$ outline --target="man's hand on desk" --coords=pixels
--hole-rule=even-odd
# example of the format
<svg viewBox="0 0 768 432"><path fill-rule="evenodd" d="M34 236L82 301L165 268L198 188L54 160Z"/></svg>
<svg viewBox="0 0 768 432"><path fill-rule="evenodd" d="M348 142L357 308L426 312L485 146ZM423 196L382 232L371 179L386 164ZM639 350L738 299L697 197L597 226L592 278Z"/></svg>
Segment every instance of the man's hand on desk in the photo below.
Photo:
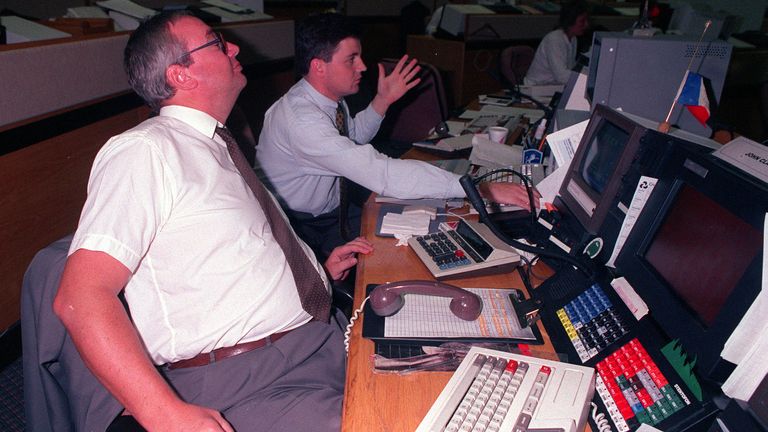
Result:
<svg viewBox="0 0 768 432"><path fill-rule="evenodd" d="M480 194L485 198L500 204L515 205L524 209L530 209L529 198L525 186L517 183L499 182L486 182L479 185ZM535 188L533 189L534 207L539 208L539 200L541 196Z"/></svg>
<svg viewBox="0 0 768 432"><path fill-rule="evenodd" d="M408 62L408 56L404 55L398 62L394 69L389 75L385 75L384 66L381 64L378 65L379 75L376 95L371 103L376 111L383 116L386 112L390 105L399 99L409 90L414 87L420 82L420 78L416 78L420 68L415 58Z"/></svg>
<svg viewBox="0 0 768 432"><path fill-rule="evenodd" d="M359 253L367 254L373 251L373 247L372 243L363 237L358 237L341 246L334 248L324 265L331 279L336 281L345 279L348 275L351 268L358 263L356 256Z"/></svg>

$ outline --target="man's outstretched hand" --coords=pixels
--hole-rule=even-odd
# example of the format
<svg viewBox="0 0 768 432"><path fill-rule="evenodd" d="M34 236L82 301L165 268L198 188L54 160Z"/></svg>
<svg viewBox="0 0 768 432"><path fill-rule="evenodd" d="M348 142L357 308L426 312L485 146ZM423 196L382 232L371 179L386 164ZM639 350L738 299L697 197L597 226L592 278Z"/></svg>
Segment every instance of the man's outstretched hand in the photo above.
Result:
<svg viewBox="0 0 768 432"><path fill-rule="evenodd" d="M420 82L420 78L415 78L421 69L416 59L412 59L408 62L408 56L404 55L398 62L393 70L389 75L385 75L384 66L380 63L378 64L379 74L377 90L377 94L371 104L378 114L384 116L390 105L402 97L407 91L416 86Z"/></svg>

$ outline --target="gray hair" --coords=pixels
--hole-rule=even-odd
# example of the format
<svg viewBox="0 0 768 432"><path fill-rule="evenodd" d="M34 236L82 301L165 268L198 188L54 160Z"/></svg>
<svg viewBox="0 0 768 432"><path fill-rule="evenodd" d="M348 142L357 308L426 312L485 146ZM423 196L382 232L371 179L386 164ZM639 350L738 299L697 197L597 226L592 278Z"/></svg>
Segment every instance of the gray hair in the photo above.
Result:
<svg viewBox="0 0 768 432"><path fill-rule="evenodd" d="M193 63L191 57L187 55L185 43L173 35L170 30L170 24L174 23L184 16L193 16L185 11L173 11L158 14L151 17L142 23L132 34L129 39L124 52L124 66L131 87L145 102L154 111L158 111L163 102L175 94L175 90L168 83L165 76L167 68L175 63L186 67Z"/></svg>

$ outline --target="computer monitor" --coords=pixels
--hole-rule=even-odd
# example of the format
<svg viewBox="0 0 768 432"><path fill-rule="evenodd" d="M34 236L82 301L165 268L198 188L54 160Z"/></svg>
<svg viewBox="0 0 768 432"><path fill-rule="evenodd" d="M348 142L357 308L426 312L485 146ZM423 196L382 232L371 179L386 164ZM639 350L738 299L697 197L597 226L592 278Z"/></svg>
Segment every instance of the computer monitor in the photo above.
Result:
<svg viewBox="0 0 768 432"><path fill-rule="evenodd" d="M603 263L608 260L641 176L654 176L662 163L676 146L689 146L699 152L708 153L718 145L711 140L675 129L667 134L656 131L658 124L640 117L618 111L603 105L597 105L592 113L589 122L562 182L555 204L577 222L572 229L584 234L580 241L588 241L597 236L603 240L604 247L598 258Z"/></svg>
<svg viewBox="0 0 768 432"><path fill-rule="evenodd" d="M625 33L605 32L594 32L593 43L585 92L593 108L598 104L604 104L658 122L666 119L687 69L704 76L708 93L711 112L715 114L728 69L732 47L729 43L721 40L698 43L698 39L691 36L679 36L661 35L650 37L636 37ZM698 135L709 137L712 132L710 127L702 124L685 108L678 105L673 108L670 123Z"/></svg>
<svg viewBox="0 0 768 432"><path fill-rule="evenodd" d="M466 16L474 14L493 14L494 12L484 6L475 4L446 4L443 7L438 25L438 30L441 30L450 35L455 37L464 36L466 28Z"/></svg>
<svg viewBox="0 0 768 432"><path fill-rule="evenodd" d="M680 4L675 7L669 22L667 30L667 34L681 34L693 36L697 38L701 37L708 41L720 38L726 40L733 33L738 32L742 19L735 15L731 15L722 11L715 11L704 5L699 5L695 6L690 4ZM703 30L707 21L711 22L709 27L705 33Z"/></svg>
<svg viewBox="0 0 768 432"><path fill-rule="evenodd" d="M763 230L768 204L768 188L766 184L709 155L694 153L680 146L674 150L684 157L671 159L659 172L657 184L628 237L616 264L617 271L623 275L647 304L653 319L670 339L678 339L684 351L691 360L696 359L695 371L699 377L722 383L734 367L720 357L723 346L761 289Z"/></svg>
<svg viewBox="0 0 768 432"><path fill-rule="evenodd" d="M620 179L634 157L640 145L640 138L646 129L615 110L600 104L594 110L559 191L559 196L571 215L575 217L586 232L596 234L603 223L620 185Z"/></svg>

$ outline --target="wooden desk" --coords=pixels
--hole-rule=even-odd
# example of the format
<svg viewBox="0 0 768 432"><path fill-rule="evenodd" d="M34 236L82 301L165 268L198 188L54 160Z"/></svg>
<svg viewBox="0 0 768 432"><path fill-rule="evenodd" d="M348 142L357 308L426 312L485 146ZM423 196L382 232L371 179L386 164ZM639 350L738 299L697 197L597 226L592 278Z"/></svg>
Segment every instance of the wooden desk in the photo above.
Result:
<svg viewBox="0 0 768 432"><path fill-rule="evenodd" d="M371 366L371 357L374 352L374 342L361 337L363 315L353 326L350 343L342 423L342 431L391 432L414 431L451 376L451 372L421 372L405 375L374 373ZM371 197L364 207L361 234L374 242L375 250L370 255L361 257L357 267L357 278L355 290L355 308L359 307L365 297L365 288L367 284L409 279L434 279L413 251L407 247L395 247L395 239L375 237L376 219L380 206ZM451 280L450 283L464 287L516 288L525 289L516 271L508 274ZM554 353L549 337L539 322L545 344L535 349ZM546 269L538 269L537 273L552 274ZM537 284L542 281L533 279L532 283ZM424 155L414 155L423 159Z"/></svg>

